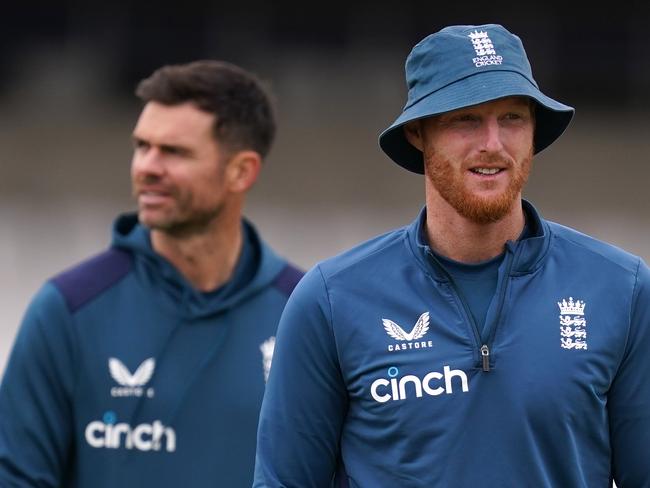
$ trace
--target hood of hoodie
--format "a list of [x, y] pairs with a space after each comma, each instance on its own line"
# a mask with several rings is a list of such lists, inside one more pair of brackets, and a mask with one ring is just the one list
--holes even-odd
[[155, 252], [151, 243], [150, 230], [139, 223], [136, 213], [127, 213], [119, 216], [114, 222], [112, 236], [112, 246], [127, 251], [133, 256], [136, 272], [142, 273], [145, 280], [156, 292], [164, 304], [169, 305], [170, 311], [186, 320], [196, 319], [222, 313], [268, 286], [284, 268], [286, 262], [263, 242], [252, 223], [246, 219], [242, 218], [242, 251], [230, 280], [215, 291], [205, 292], [196, 289], [167, 259]]

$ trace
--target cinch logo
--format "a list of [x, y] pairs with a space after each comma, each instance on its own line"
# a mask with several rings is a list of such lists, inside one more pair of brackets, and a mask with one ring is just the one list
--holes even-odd
[[410, 333], [405, 332], [398, 324], [388, 319], [382, 319], [382, 323], [387, 334], [391, 337], [399, 341], [405, 341], [402, 343], [389, 344], [388, 351], [394, 351], [412, 349], [429, 348], [433, 345], [431, 340], [425, 341], [416, 341], [425, 335], [429, 329], [429, 312], [424, 312], [418, 319]]
[[[423, 393], [432, 396], [437, 396], [443, 393], [449, 394], [453, 394], [453, 388], [452, 379], [455, 377], [459, 379], [462, 392], [469, 392], [467, 375], [461, 370], [451, 370], [449, 366], [445, 365], [442, 373], [434, 371], [428, 373], [421, 379], [414, 375], [408, 375], [398, 378], [399, 370], [395, 366], [388, 368], [388, 375], [391, 379], [380, 378], [374, 381], [371, 386], [371, 395], [374, 400], [380, 403], [384, 403], [390, 401], [404, 400], [413, 395], [418, 398], [422, 397]], [[444, 378], [444, 388], [442, 381]], [[412, 386], [407, 388], [410, 383]]]
[[154, 358], [149, 358], [142, 362], [133, 375], [121, 361], [115, 358], [109, 358], [109, 370], [111, 377], [122, 387], [113, 387], [110, 391], [111, 396], [116, 397], [142, 397], [145, 393], [148, 398], [154, 397], [154, 392], [153, 388], [144, 389], [143, 387], [152, 377], [155, 367], [155, 362]]
[[116, 423], [116, 415], [112, 412], [106, 412], [102, 421], [93, 421], [88, 424], [85, 430], [85, 439], [92, 448], [104, 448], [117, 449], [123, 446], [127, 449], [136, 449], [142, 451], [161, 451], [163, 440], [166, 452], [174, 452], [176, 448], [176, 433], [171, 427], [166, 427], [157, 419], [151, 424], [142, 424], [132, 427], [125, 423]]

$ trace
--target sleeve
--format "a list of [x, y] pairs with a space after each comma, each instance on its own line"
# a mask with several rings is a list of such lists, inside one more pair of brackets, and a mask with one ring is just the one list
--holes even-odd
[[70, 333], [70, 316], [59, 292], [52, 284], [48, 283], [41, 288], [28, 307], [13, 345], [0, 387], [0, 486], [23, 487], [62, 487], [69, 460], [72, 438], [72, 410], [71, 401], [74, 382], [73, 349]]
[[337, 466], [341, 430], [347, 409], [347, 390], [341, 375], [331, 320], [330, 306], [325, 282], [319, 268], [315, 266], [300, 282], [289, 299], [280, 320], [270, 375], [260, 413], [254, 488], [323, 488], [331, 485]]
[[624, 357], [609, 392], [608, 405], [612, 451], [613, 475], [618, 488], [650, 488], [650, 463], [648, 463], [648, 447], [650, 443], [650, 269], [641, 259], [639, 266], [632, 304], [630, 328]]

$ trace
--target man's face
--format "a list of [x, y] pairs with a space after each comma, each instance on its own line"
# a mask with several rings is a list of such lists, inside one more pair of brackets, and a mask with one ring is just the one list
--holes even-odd
[[171, 234], [182, 234], [200, 231], [217, 217], [222, 209], [226, 195], [224, 180], [225, 158], [211, 132], [215, 116], [200, 110], [190, 103], [169, 106], [155, 102], [150, 102], [145, 105], [133, 132], [134, 150], [131, 168], [133, 194], [137, 200], [139, 221], [145, 226]]
[[509, 97], [502, 99], [450, 112], [422, 120], [421, 125], [425, 174], [434, 190], [462, 216], [474, 222], [483, 224], [500, 221], [521, 197], [521, 191], [529, 176], [533, 153], [534, 122], [532, 104], [528, 99], [521, 97]]

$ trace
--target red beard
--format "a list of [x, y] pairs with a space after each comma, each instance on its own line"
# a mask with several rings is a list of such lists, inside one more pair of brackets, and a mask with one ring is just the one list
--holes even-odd
[[462, 170], [447, 159], [442, 159], [437, 153], [425, 156], [426, 174], [433, 186], [443, 198], [448, 203], [462, 216], [476, 223], [482, 224], [493, 223], [502, 219], [512, 208], [527, 181], [531, 169], [533, 153], [531, 148], [530, 154], [517, 165], [498, 157], [484, 158], [477, 162], [490, 163], [504, 163], [512, 174], [506, 189], [497, 195], [488, 197], [482, 197], [470, 191], [465, 185]]

